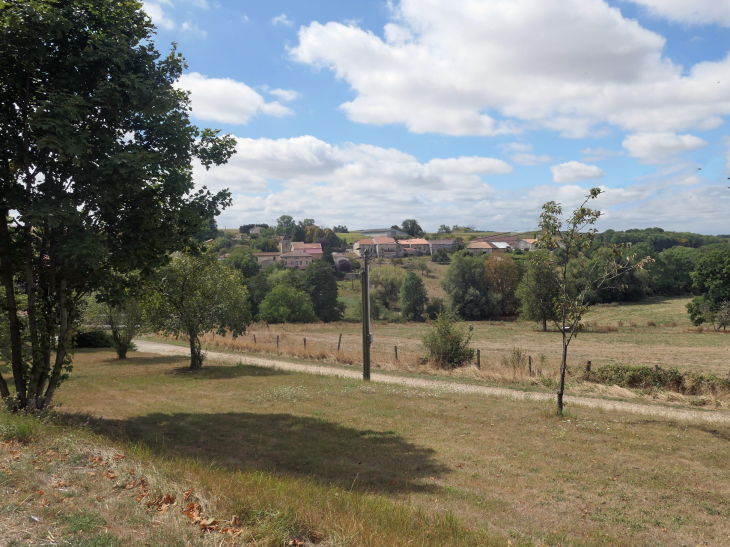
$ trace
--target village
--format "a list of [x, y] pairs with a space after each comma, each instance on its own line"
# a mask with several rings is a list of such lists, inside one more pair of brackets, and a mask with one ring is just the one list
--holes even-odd
[[[352, 247], [331, 254], [335, 263], [353, 258], [371, 257], [389, 259], [416, 256], [434, 256], [440, 251], [451, 253], [464, 248], [470, 255], [481, 255], [495, 253], [507, 253], [517, 249], [526, 252], [537, 250], [537, 240], [533, 238], [527, 239], [512, 235], [501, 235], [478, 237], [464, 243], [462, 238], [427, 239], [410, 237], [406, 232], [393, 227], [361, 230], [361, 235], [368, 236], [353, 242]], [[252, 253], [259, 265], [265, 267], [274, 263], [280, 263], [286, 268], [304, 269], [315, 260], [322, 258], [324, 250], [321, 242], [309, 243], [292, 241], [287, 234], [279, 238], [279, 251]], [[262, 229], [255, 225], [249, 232], [258, 235]]]

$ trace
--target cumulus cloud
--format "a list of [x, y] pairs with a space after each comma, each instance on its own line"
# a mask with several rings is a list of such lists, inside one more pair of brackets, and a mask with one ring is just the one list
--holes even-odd
[[271, 21], [274, 26], [282, 25], [290, 27], [293, 25], [293, 21], [288, 20], [287, 15], [282, 13], [278, 16], [274, 17]]
[[[536, 228], [542, 203], [552, 200], [561, 203], [567, 213], [579, 205], [587, 194], [587, 185], [569, 183], [556, 186], [550, 183], [510, 190], [497, 190], [483, 179], [487, 176], [508, 173], [510, 166], [494, 158], [478, 157], [441, 158], [422, 161], [398, 149], [351, 143], [334, 145], [311, 136], [286, 139], [238, 138], [238, 151], [228, 164], [208, 171], [198, 164], [194, 169], [196, 183], [214, 189], [231, 188], [235, 202], [218, 219], [219, 225], [236, 226], [247, 222], [272, 221], [282, 214], [290, 214], [297, 218], [316, 218], [327, 225], [344, 224], [353, 229], [376, 225], [391, 225], [407, 218], [418, 218], [425, 229], [434, 230], [441, 224], [473, 225], [481, 229], [508, 230], [532, 230]], [[716, 233], [726, 224], [726, 212], [730, 206], [730, 190], [716, 185], [707, 185], [692, 166], [681, 168], [665, 166], [657, 174], [622, 188], [601, 187], [606, 191], [594, 205], [607, 213], [600, 223], [599, 229], [651, 226]]]
[[245, 84], [228, 78], [210, 78], [199, 73], [193, 72], [181, 76], [177, 82], [176, 87], [190, 91], [193, 111], [193, 115], [200, 120], [213, 121], [235, 124], [247, 124], [250, 118], [260, 113], [279, 117], [293, 113], [290, 109], [275, 101], [267, 103], [261, 95]]
[[[174, 21], [167, 17], [159, 3], [143, 2], [143, 9], [157, 27], [169, 30], [173, 29], [175, 25]], [[160, 2], [164, 4], [168, 2]]]
[[602, 178], [606, 175], [599, 167], [574, 161], [564, 163], [553, 166], [550, 168], [553, 175], [553, 181], [559, 183], [572, 183], [587, 180]]
[[301, 95], [297, 91], [291, 90], [278, 89], [274, 89], [268, 92], [277, 97], [282, 101], [287, 102], [297, 99]]
[[679, 135], [671, 132], [661, 133], [640, 133], [627, 136], [622, 144], [627, 150], [630, 156], [637, 158], [643, 163], [661, 163], [678, 154], [704, 148], [708, 143], [701, 138], [688, 134]]
[[629, 19], [602, 0], [496, 0], [488, 2], [452, 2], [445, 0], [403, 0], [392, 8], [392, 20], [384, 28], [384, 39], [353, 24], [314, 22], [300, 29], [298, 45], [289, 51], [292, 58], [304, 64], [328, 68], [352, 87], [357, 97], [340, 106], [352, 121], [378, 125], [401, 123], [415, 133], [434, 132], [455, 135], [492, 135], [518, 132], [537, 127], [560, 131], [565, 136], [575, 137], [604, 132], [612, 126], [634, 132], [659, 132], [710, 129], [722, 124], [722, 116], [730, 114], [730, 57], [696, 64], [687, 70], [664, 56], [665, 38]]
[[682, 23], [707, 24], [730, 26], [730, 4], [725, 0], [624, 0], [645, 7], [650, 14], [655, 16], [665, 18], [671, 21]]

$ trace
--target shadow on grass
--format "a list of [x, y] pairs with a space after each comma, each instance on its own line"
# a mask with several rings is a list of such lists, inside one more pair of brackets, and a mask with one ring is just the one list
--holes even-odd
[[203, 368], [197, 371], [192, 371], [189, 367], [180, 367], [173, 369], [172, 374], [178, 375], [188, 375], [196, 379], [231, 379], [241, 377], [264, 377], [286, 375], [292, 374], [292, 372], [288, 371], [258, 367], [253, 365], [239, 364], [234, 365], [204, 365]]
[[264, 414], [242, 413], [208, 414], [179, 413], [171, 415], [156, 413], [125, 420], [93, 420], [94, 424], [103, 432], [116, 436], [120, 435], [134, 442], [142, 442], [157, 452], [190, 457], [231, 469], [268, 471], [274, 473], [310, 478], [326, 483], [335, 483], [345, 488], [392, 493], [436, 491], [434, 479], [450, 469], [437, 461], [435, 451], [408, 442], [393, 432], [356, 429], [335, 424], [319, 418], [295, 416], [290, 414]]

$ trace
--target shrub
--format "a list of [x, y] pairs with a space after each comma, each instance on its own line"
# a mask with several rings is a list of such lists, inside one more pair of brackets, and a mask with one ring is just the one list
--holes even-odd
[[422, 338], [422, 343], [430, 359], [443, 368], [455, 368], [473, 360], [475, 352], [469, 345], [473, 329], [472, 325], [466, 326], [460, 322], [453, 312], [446, 310], [439, 313], [431, 328]]
[[728, 381], [711, 374], [709, 375], [693, 372], [682, 373], [675, 368], [665, 369], [655, 367], [628, 365], [607, 365], [584, 373], [584, 379], [592, 382], [609, 385], [618, 385], [625, 388], [642, 389], [658, 388], [688, 395], [697, 395], [707, 393], [715, 394], [723, 391], [727, 392], [730, 388]]
[[105, 331], [95, 330], [86, 332], [79, 332], [76, 336], [74, 344], [76, 348], [112, 348], [115, 343], [111, 334]]
[[259, 307], [259, 320], [271, 323], [300, 323], [313, 322], [317, 320], [309, 294], [284, 284], [279, 284], [272, 289], [266, 296]]
[[428, 319], [435, 320], [440, 312], [447, 308], [446, 307], [443, 298], [434, 297], [429, 300], [425, 312], [428, 318]]

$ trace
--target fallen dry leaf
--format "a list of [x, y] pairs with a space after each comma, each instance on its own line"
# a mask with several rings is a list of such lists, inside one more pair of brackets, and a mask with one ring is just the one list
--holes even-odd
[[122, 460], [126, 458], [126, 456], [121, 454], [115, 454], [113, 458], [115, 460], [113, 461], [118, 461]]
[[188, 501], [194, 489], [191, 487], [188, 491], [184, 492], [183, 496], [183, 500], [186, 502]]

